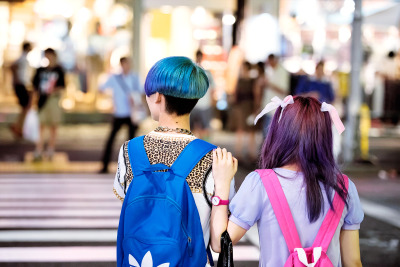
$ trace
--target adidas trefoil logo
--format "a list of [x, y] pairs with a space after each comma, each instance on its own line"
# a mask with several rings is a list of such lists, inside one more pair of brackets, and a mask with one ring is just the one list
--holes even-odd
[[[131, 265], [131, 267], [153, 267], [153, 262], [151, 254], [149, 250], [145, 255], [142, 260], [141, 265], [139, 265], [139, 264], [135, 258], [130, 254], [129, 255], [129, 265]], [[170, 263], [163, 263], [163, 264], [156, 266], [159, 267], [169, 267]]]

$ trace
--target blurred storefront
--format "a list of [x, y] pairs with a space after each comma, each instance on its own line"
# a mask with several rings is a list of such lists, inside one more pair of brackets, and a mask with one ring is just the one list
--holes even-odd
[[[42, 51], [49, 46], [57, 50], [61, 63], [68, 72], [67, 90], [61, 104], [66, 111], [110, 112], [112, 105], [110, 96], [98, 96], [97, 91], [98, 84], [104, 80], [108, 73], [118, 70], [118, 61], [121, 56], [133, 55], [135, 70], [139, 71], [142, 83], [149, 68], [160, 58], [173, 55], [181, 55], [193, 58], [197, 49], [201, 49], [204, 54], [203, 66], [211, 71], [215, 79], [218, 99], [226, 92], [231, 93], [234, 88], [241, 60], [245, 59], [253, 63], [265, 60], [269, 53], [280, 55], [283, 64], [289, 72], [312, 75], [319, 60], [324, 59], [327, 74], [333, 77], [338, 96], [345, 98], [348, 92], [347, 78], [350, 68], [351, 23], [354, 10], [354, 0], [325, 1], [319, 0], [273, 0], [269, 1], [259, 0], [195, 0], [191, 1], [179, 0], [166, 1], [157, 0], [20, 0], [16, 1], [0, 1], [0, 113], [11, 103], [16, 103], [11, 84], [9, 66], [19, 55], [23, 40], [31, 42], [34, 48], [28, 56], [32, 68], [42, 65]], [[365, 58], [363, 81], [365, 91], [374, 105], [373, 115], [379, 117], [382, 112], [383, 82], [378, 72], [397, 79], [400, 71], [385, 67], [393, 63], [386, 57], [389, 51], [398, 51], [400, 47], [399, 33], [400, 13], [400, 3], [396, 1], [363, 0], [363, 47]], [[243, 14], [243, 21], [237, 14], [239, 8]], [[234, 40], [238, 46], [231, 50]]]
[[[265, 60], [268, 54], [273, 53], [280, 56], [283, 64], [287, 70], [293, 74], [300, 74], [313, 75], [317, 63], [321, 60], [325, 60], [325, 71], [333, 80], [338, 98], [340, 100], [347, 97], [349, 88], [348, 76], [351, 69], [350, 63], [352, 31], [351, 26], [353, 18], [355, 5], [353, 0], [324, 1], [320, 0], [306, 0], [302, 1], [294, 0], [272, 1], [248, 0], [246, 17], [243, 23], [243, 32], [240, 46], [243, 51], [244, 58], [252, 63]], [[400, 36], [399, 32], [400, 20], [400, 2], [393, 0], [369, 0], [362, 2], [363, 25], [362, 34], [363, 63], [361, 81], [364, 92], [364, 101], [372, 105], [372, 117], [381, 117], [385, 105], [384, 94], [384, 82], [382, 78], [400, 79], [400, 55], [389, 59], [388, 55], [391, 50], [396, 54], [400, 48]]]
[[[224, 78], [227, 56], [232, 44], [232, 27], [236, 18], [232, 15], [236, 8], [236, 1], [231, 0], [217, 1], [185, 1], [181, 0], [167, 1], [153, 0], [139, 1], [141, 5], [135, 5], [135, 1], [121, 0], [27, 0], [23, 1], [0, 1], [0, 100], [3, 112], [16, 101], [12, 87], [9, 66], [18, 58], [23, 41], [31, 42], [34, 48], [27, 56], [32, 69], [45, 64], [42, 55], [44, 49], [51, 47], [57, 51], [60, 62], [67, 73], [67, 89], [60, 104], [66, 111], [109, 112], [112, 108], [110, 96], [98, 96], [97, 91], [98, 84], [104, 80], [108, 73], [118, 71], [120, 56], [133, 56], [135, 49], [139, 54], [139, 62], [133, 62], [144, 83], [145, 75], [151, 66], [160, 58], [173, 55], [187, 56], [194, 59], [196, 50], [201, 49], [204, 54], [203, 66], [214, 74], [217, 88], [224, 90], [225, 82]], [[134, 9], [140, 7], [140, 30], [135, 36]], [[134, 47], [133, 38], [138, 38], [139, 47]]]

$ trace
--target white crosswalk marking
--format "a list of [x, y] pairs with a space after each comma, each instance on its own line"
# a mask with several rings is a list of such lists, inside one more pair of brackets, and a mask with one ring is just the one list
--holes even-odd
[[[97, 266], [101, 263], [105, 266], [115, 266], [115, 246], [121, 202], [114, 195], [112, 191], [112, 177], [97, 175], [37, 175], [28, 174], [24, 175], [0, 175], [0, 263], [15, 263], [34, 264], [61, 263], [65, 266], [73, 266], [78, 262], [83, 263], [87, 266]], [[234, 260], [247, 266], [258, 266], [259, 249], [256, 245], [252, 245], [251, 240], [258, 240], [253, 229], [234, 249]], [[215, 260], [219, 254], [213, 254]]]

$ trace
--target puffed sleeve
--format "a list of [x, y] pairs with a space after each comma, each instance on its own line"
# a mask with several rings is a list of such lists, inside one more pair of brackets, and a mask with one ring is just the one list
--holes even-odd
[[356, 230], [360, 229], [360, 225], [363, 220], [364, 216], [364, 213], [362, 208], [357, 190], [354, 183], [353, 182], [349, 180], [349, 187], [348, 192], [349, 196], [348, 201], [348, 211], [344, 219], [344, 223], [342, 227], [342, 229], [347, 230]]
[[260, 219], [264, 204], [267, 199], [267, 195], [261, 181], [259, 174], [256, 172], [251, 172], [247, 176], [234, 197], [229, 206], [229, 209], [231, 213], [229, 220], [244, 229], [248, 230]]
[[114, 185], [113, 190], [116, 197], [122, 201], [124, 200], [125, 194], [125, 187], [124, 189], [125, 181], [125, 176], [126, 170], [123, 149], [124, 151], [124, 144], [120, 149], [118, 159], [118, 166], [114, 181]]

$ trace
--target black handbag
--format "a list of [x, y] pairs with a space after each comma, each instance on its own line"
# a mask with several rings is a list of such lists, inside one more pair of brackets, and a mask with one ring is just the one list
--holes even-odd
[[234, 266], [233, 261], [233, 245], [230, 237], [228, 232], [224, 231], [221, 236], [220, 243], [221, 241], [221, 251], [218, 258], [218, 262], [217, 267], [232, 267]]

